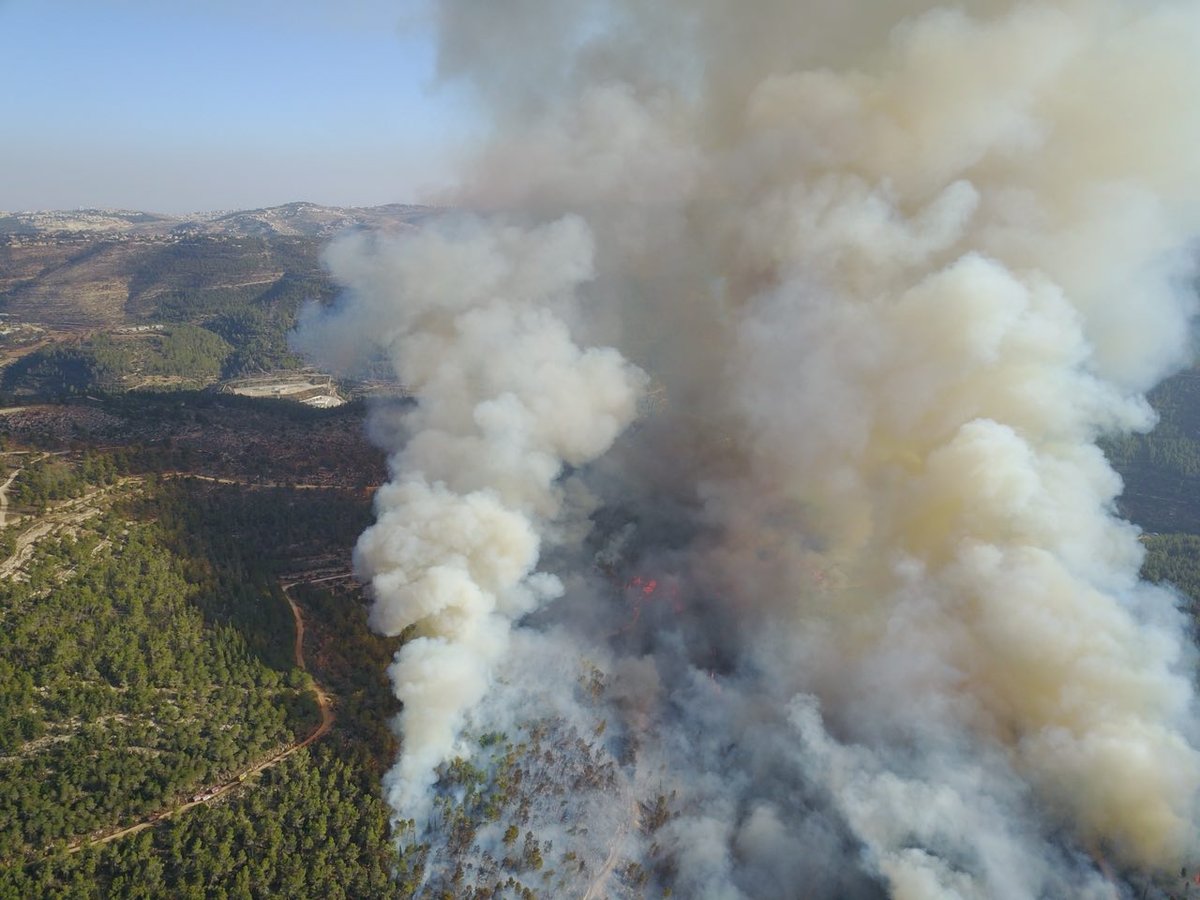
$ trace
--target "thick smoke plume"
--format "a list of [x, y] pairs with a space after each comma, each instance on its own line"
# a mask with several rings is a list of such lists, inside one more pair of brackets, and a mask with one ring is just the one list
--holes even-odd
[[[374, 592], [373, 623], [389, 633], [418, 629], [393, 666], [406, 746], [389, 785], [399, 819], [421, 814], [434, 766], [452, 753], [462, 724], [514, 721], [516, 687], [532, 675], [504, 653], [513, 623], [561, 591], [556, 578], [536, 573], [541, 539], [552, 533], [565, 595], [519, 627], [545, 649], [587, 646], [610, 677], [609, 703], [640, 749], [625, 761], [631, 791], [652, 781], [676, 792], [678, 814], [655, 835], [656, 853], [682, 896], [1108, 897], [1112, 891], [1090, 857], [1102, 851], [1127, 868], [1169, 868], [1195, 860], [1199, 774], [1193, 649], [1172, 595], [1139, 582], [1139, 533], [1114, 513], [1121, 485], [1095, 441], [1154, 424], [1143, 393], [1187, 359], [1192, 244], [1200, 223], [1200, 11], [1192, 2], [1101, 0], [966, 3], [690, 0], [482, 4], [447, 0], [437, 8], [442, 76], [471, 84], [493, 129], [453, 202], [488, 214], [490, 223], [431, 230], [398, 242], [353, 240], [330, 257], [350, 293], [336, 312], [305, 327], [335, 357], [382, 345], [419, 398], [357, 561]], [[633, 417], [641, 376], [613, 350], [581, 350], [574, 342], [617, 347], [655, 380], [660, 401], [607, 458], [571, 476], [608, 504], [592, 518], [605, 526], [572, 556], [563, 473], [598, 459]], [[586, 554], [620, 579], [648, 567], [677, 586], [680, 608], [623, 625], [628, 600], [580, 565]]]
[[579, 219], [565, 219], [534, 230], [461, 219], [402, 238], [351, 237], [332, 247], [328, 259], [334, 275], [351, 290], [353, 302], [318, 323], [301, 322], [300, 335], [324, 339], [310, 352], [339, 367], [365, 344], [386, 352], [399, 379], [415, 393], [419, 405], [404, 418], [411, 435], [389, 459], [393, 479], [376, 494], [377, 524], [364, 533], [355, 551], [355, 570], [372, 585], [371, 626], [387, 635], [413, 630], [388, 673], [405, 708], [399, 718], [405, 749], [387, 784], [390, 802], [409, 817], [424, 819], [435, 767], [452, 756], [464, 714], [484, 698], [494, 664], [505, 654], [512, 622], [562, 592], [558, 578], [537, 571], [542, 532], [556, 517], [564, 498], [556, 483], [564, 465], [581, 466], [604, 452], [635, 413], [642, 375], [611, 349], [580, 349], [554, 309], [569, 309], [577, 285], [591, 277], [592, 249], [588, 231]]

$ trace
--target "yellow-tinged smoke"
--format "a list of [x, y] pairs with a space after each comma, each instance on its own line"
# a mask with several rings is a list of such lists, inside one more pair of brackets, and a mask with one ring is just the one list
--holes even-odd
[[[455, 203], [557, 224], [502, 233], [482, 259], [412, 243], [367, 265], [334, 266], [361, 296], [390, 291], [367, 332], [401, 331], [397, 367], [427, 367], [411, 442], [394, 461], [403, 501], [363, 538], [359, 561], [381, 597], [398, 581], [399, 610], [377, 606], [375, 621], [390, 631], [420, 621], [429, 646], [498, 660], [504, 644], [479, 630], [536, 566], [537, 534], [501, 539], [477, 517], [495, 500], [536, 529], [555, 515], [557, 469], [597, 457], [631, 416], [637, 379], [612, 351], [579, 351], [561, 324], [569, 321], [648, 368], [670, 395], [639, 489], [695, 498], [702, 508], [690, 575], [737, 610], [722, 620], [745, 708], [791, 734], [792, 759], [772, 742], [773, 770], [802, 767], [866, 851], [866, 866], [897, 896], [1050, 896], [1070, 882], [1058, 829], [1108, 845], [1128, 865], [1168, 867], [1195, 855], [1199, 779], [1192, 650], [1170, 596], [1140, 583], [1137, 530], [1113, 514], [1120, 483], [1095, 445], [1098, 437], [1153, 425], [1143, 392], [1186, 360], [1193, 294], [1184, 289], [1200, 215], [1200, 6], [1173, 0], [969, 0], [951, 6], [919, 1], [586, 0], [492, 4], [447, 0], [438, 6], [443, 77], [471, 82], [494, 131], [463, 178]], [[805, 847], [797, 811], [782, 806], [756, 771], [729, 781], [737, 858], [765, 872]], [[402, 693], [454, 689], [432, 755], [399, 765], [410, 804], [467, 707], [486, 693], [486, 677], [415, 649], [394, 671]], [[698, 814], [677, 827], [684, 885], [716, 897], [764, 885], [731, 862], [704, 870], [686, 843], [721, 819]], [[454, 494], [453, 527], [410, 535], [411, 511], [442, 489]], [[536, 311], [593, 273], [584, 309], [547, 321]], [[498, 316], [481, 296], [529, 298]], [[586, 232], [594, 241], [595, 269], [571, 240]], [[699, 748], [679, 771], [711, 776]], [[711, 732], [711, 714], [678, 704]], [[511, 602], [501, 633], [530, 601]], [[475, 560], [510, 547], [505, 562]]]
[[[560, 3], [552, 26], [568, 36], [541, 52], [537, 21], [521, 17], [525, 48], [482, 89], [498, 121], [496, 141], [480, 157], [464, 194], [474, 202], [584, 214], [599, 234], [599, 266], [637, 284], [621, 341], [680, 397], [696, 397], [712, 429], [741, 442], [743, 466], [732, 473], [694, 448], [687, 467], [704, 484], [711, 518], [726, 529], [709, 571], [762, 616], [758, 625], [821, 634], [822, 652], [791, 661], [795, 688], [852, 707], [856, 699], [824, 686], [897, 646], [941, 660], [937, 681], [878, 678], [872, 690], [941, 692], [966, 728], [1006, 746], [1015, 765], [1084, 837], [1110, 840], [1130, 861], [1167, 866], [1191, 850], [1200, 762], [1192, 742], [1194, 707], [1185, 651], [1167, 599], [1135, 584], [1141, 554], [1134, 530], [1111, 515], [1119, 483], [1092, 442], [1099, 434], [1151, 425], [1141, 393], [1184, 359], [1192, 300], [1180, 290], [1181, 254], [1200, 226], [1200, 13], [1193, 3], [1096, 1], [957, 3], [708, 3]], [[513, 32], [465, 21], [465, 4], [445, 5], [446, 73], [480, 73], [504, 53]], [[844, 577], [841, 590], [809, 590], [813, 535]], [[767, 535], [784, 510], [802, 515], [802, 534]]]

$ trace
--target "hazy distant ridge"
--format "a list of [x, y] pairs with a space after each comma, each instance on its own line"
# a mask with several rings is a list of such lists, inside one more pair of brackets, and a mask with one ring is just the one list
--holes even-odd
[[203, 325], [221, 315], [248, 309], [275, 315], [283, 328], [302, 300], [328, 295], [334, 290], [319, 260], [322, 249], [335, 234], [355, 228], [396, 232], [412, 228], [435, 208], [396, 204], [374, 207], [330, 207], [299, 201], [271, 208], [205, 213], [176, 217], [140, 211], [95, 209], [0, 214], [0, 311], [9, 321], [53, 325], [115, 326], [152, 322], [190, 322]]
[[321, 238], [330, 236], [348, 228], [395, 228], [408, 226], [432, 212], [433, 208], [404, 204], [392, 204], [370, 207], [332, 207], [300, 201], [279, 206], [246, 210], [196, 213], [183, 216], [172, 216], [150, 212], [115, 209], [85, 209], [23, 212], [0, 212], [0, 235], [41, 235], [71, 233], [111, 236], [168, 236], [172, 234], [207, 234], [241, 237], [295, 236]]

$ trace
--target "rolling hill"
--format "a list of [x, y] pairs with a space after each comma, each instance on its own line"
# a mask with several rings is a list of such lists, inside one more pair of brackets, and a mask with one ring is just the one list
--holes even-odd
[[286, 304], [298, 295], [329, 290], [319, 259], [320, 249], [333, 235], [350, 228], [399, 229], [412, 227], [431, 212], [430, 208], [401, 205], [360, 208], [338, 208], [299, 202], [270, 208], [179, 217], [119, 210], [83, 210], [0, 214], [0, 313], [18, 322], [54, 326], [109, 326], [166, 321], [186, 321], [202, 324], [203, 318], [247, 304]]

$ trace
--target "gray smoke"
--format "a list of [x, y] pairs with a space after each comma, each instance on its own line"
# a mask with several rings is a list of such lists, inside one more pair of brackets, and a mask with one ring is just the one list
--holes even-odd
[[[1094, 443], [1100, 436], [1153, 426], [1143, 392], [1185, 361], [1192, 311], [1190, 244], [1200, 225], [1200, 10], [1190, 3], [1083, 0], [959, 3], [765, 2], [750, 9], [727, 0], [478, 4], [448, 0], [438, 7], [442, 76], [470, 84], [493, 130], [451, 200], [490, 218], [393, 242], [355, 240], [330, 256], [349, 293], [335, 312], [307, 322], [308, 342], [347, 362], [380, 345], [419, 397], [357, 561], [375, 594], [374, 624], [389, 633], [418, 628], [393, 668], [406, 746], [388, 788], [399, 818], [420, 817], [436, 764], [454, 753], [463, 724], [519, 723], [523, 698], [549, 693], [587, 719], [568, 672], [528, 671], [528, 660], [586, 646], [610, 683], [601, 701], [636, 742], [609, 811], [618, 820], [641, 790], [674, 791], [678, 813], [647, 848], [630, 836], [629, 856], [660, 860], [682, 896], [1109, 897], [1091, 856], [1102, 851], [1127, 867], [1168, 869], [1194, 858], [1199, 777], [1192, 649], [1174, 597], [1137, 580], [1142, 553], [1135, 528], [1114, 515], [1121, 484]], [[596, 463], [633, 418], [643, 377], [615, 351], [579, 347], [616, 346], [656, 383], [642, 423]], [[613, 586], [636, 576], [672, 584], [673, 600]], [[537, 574], [539, 554], [552, 545], [553, 575]], [[526, 650], [507, 656], [515, 622]]]

